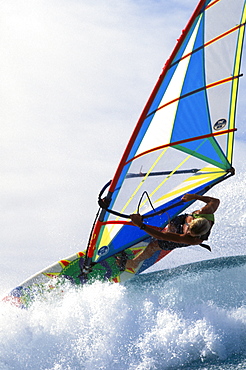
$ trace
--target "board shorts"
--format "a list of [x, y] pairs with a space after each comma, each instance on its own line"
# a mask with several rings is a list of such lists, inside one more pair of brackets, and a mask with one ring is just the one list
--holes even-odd
[[161, 240], [153, 239], [153, 241], [157, 241], [158, 245], [160, 249], [168, 251], [169, 250], [173, 250], [177, 248], [187, 247], [188, 245], [189, 244], [179, 243], [178, 243], [170, 241]]
[[[188, 245], [188, 244], [173, 242], [172, 241], [160, 240], [153, 238], [153, 241], [157, 241], [159, 248], [161, 248], [163, 250], [172, 250], [178, 248], [187, 247]], [[174, 225], [177, 231], [177, 233], [182, 234], [183, 232], [183, 226], [185, 222], [185, 220], [188, 215], [189, 214], [183, 214], [173, 218], [173, 220], [169, 223]]]

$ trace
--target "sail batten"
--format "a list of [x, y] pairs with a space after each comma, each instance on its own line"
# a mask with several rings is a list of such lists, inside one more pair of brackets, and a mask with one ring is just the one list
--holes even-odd
[[168, 102], [163, 105], [159, 106], [155, 111], [149, 113], [146, 117], [147, 118], [153, 115], [158, 111], [168, 106], [169, 105], [179, 101], [180, 100], [188, 97], [191, 95], [201, 92], [201, 91], [209, 89], [225, 83], [230, 82], [234, 79], [237, 79], [243, 76], [243, 74], [242, 74], [235, 76], [231, 76], [218, 81], [216, 81], [205, 86], [201, 87], [197, 89], [187, 93], [176, 98], [171, 101]]
[[138, 158], [154, 151], [155, 151], [166, 148], [167, 147], [175, 146], [179, 145], [183, 143], [204, 139], [211, 137], [223, 135], [231, 133], [237, 131], [236, 127], [231, 129], [225, 130], [220, 132], [216, 132], [187, 139], [182, 140], [175, 142], [170, 143], [161, 145], [161, 146], [154, 148], [153, 148], [148, 151], [141, 153], [134, 157], [128, 160], [126, 163], [127, 164], [134, 160]]
[[181, 58], [170, 65], [170, 68], [174, 66], [184, 59], [189, 57], [190, 55], [194, 54], [204, 48], [216, 42], [234, 32], [238, 30], [239, 28], [244, 27], [245, 27], [245, 22], [240, 24], [239, 24], [227, 31], [207, 42], [203, 45], [196, 49], [195, 49], [190, 53], [185, 55]]

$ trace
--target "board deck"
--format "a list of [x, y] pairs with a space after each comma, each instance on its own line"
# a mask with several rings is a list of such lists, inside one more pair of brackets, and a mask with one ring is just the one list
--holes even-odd
[[[106, 259], [94, 265], [89, 273], [85, 277], [82, 273], [85, 255], [85, 251], [83, 252], [79, 252], [67, 258], [63, 259], [32, 276], [10, 292], [4, 299], [4, 301], [9, 302], [20, 308], [28, 308], [35, 299], [39, 299], [44, 294], [61, 288], [64, 284], [69, 282], [73, 285], [82, 285], [86, 283], [92, 283], [96, 281], [108, 281], [114, 283], [120, 283], [132, 278], [156, 263], [161, 259], [167, 255], [170, 251], [158, 251], [150, 258], [141, 263], [138, 268], [134, 270], [132, 269], [121, 271], [115, 259], [121, 255], [117, 254]], [[124, 251], [129, 259], [133, 258], [144, 250], [147, 243], [144, 242], [136, 247], [129, 248]]]

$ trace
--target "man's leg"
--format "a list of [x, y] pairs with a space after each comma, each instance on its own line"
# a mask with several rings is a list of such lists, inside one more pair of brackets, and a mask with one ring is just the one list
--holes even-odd
[[130, 260], [130, 258], [127, 262], [126, 265], [126, 269], [135, 269], [138, 267], [139, 263], [151, 257], [156, 251], [161, 250], [161, 249], [158, 244], [158, 242], [157, 240], [149, 243], [143, 252], [141, 253], [136, 257]]

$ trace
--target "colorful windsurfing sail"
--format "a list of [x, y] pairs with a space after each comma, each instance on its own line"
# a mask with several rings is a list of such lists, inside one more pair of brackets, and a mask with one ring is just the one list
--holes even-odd
[[133, 226], [128, 218], [131, 213], [140, 212], [146, 222], [163, 228], [170, 219], [181, 212], [191, 204], [180, 201], [186, 192], [203, 194], [216, 184], [232, 175], [234, 171], [232, 164], [238, 84], [241, 76], [240, 69], [243, 45], [246, 15], [245, 0], [201, 0], [197, 6], [164, 68], [142, 113], [123, 155], [112, 181], [104, 187], [99, 196], [101, 209], [92, 230], [88, 246], [85, 268], [89, 267], [91, 263], [96, 263], [139, 243], [149, 237], [144, 231]]

